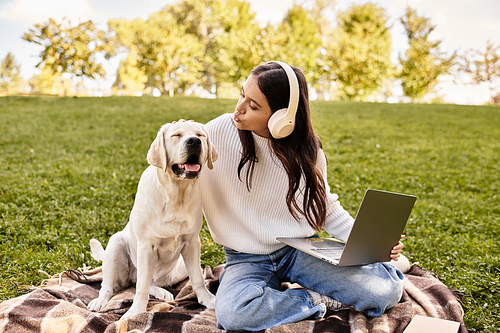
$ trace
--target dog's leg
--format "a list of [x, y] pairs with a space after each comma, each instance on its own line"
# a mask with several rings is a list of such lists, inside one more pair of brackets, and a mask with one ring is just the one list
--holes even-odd
[[115, 290], [125, 288], [130, 284], [129, 267], [129, 259], [127, 253], [126, 244], [121, 233], [117, 233], [110, 238], [108, 245], [104, 253], [102, 269], [103, 279], [99, 293], [99, 296], [88, 304], [88, 309], [91, 311], [100, 311], [105, 307]]
[[161, 299], [169, 302], [174, 300], [174, 298], [172, 294], [170, 292], [163, 288], [155, 286], [152, 285], [149, 290], [149, 294], [159, 299]]
[[202, 273], [200, 265], [200, 242], [199, 237], [200, 236], [196, 235], [185, 245], [181, 253], [195, 293], [196, 293], [199, 303], [205, 306], [210, 309], [215, 307], [215, 296], [207, 290]]
[[173, 295], [168, 291], [161, 287], [166, 286], [171, 286], [181, 281], [185, 280], [188, 276], [184, 263], [182, 256], [179, 255], [178, 258], [173, 260], [169, 262], [158, 263], [155, 270], [152, 284], [150, 288], [150, 295], [152, 295], [159, 299], [162, 299], [168, 301], [173, 301], [174, 299]]
[[156, 264], [157, 258], [154, 252], [152, 244], [148, 242], [139, 242], [137, 248], [137, 274], [136, 291], [131, 308], [122, 316], [122, 320], [128, 319], [142, 312], [146, 311], [147, 303], [149, 299], [149, 295], [150, 289], [154, 268]]

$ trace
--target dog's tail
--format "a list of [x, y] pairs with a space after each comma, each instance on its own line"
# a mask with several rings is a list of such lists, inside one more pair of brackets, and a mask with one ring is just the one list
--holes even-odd
[[104, 259], [105, 251], [103, 247], [99, 241], [95, 239], [91, 239], [90, 241], [91, 255], [94, 259], [98, 261], [102, 261]]

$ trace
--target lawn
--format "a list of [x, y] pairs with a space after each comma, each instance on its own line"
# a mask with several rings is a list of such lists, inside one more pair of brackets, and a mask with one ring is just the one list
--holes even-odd
[[[417, 195], [417, 201], [406, 228], [405, 253], [411, 261], [436, 274], [446, 284], [468, 296], [464, 300], [466, 324], [470, 332], [500, 332], [500, 210], [500, 106], [474, 106], [313, 102], [314, 126], [323, 143], [328, 159], [328, 178], [332, 192], [338, 193], [343, 206], [354, 215], [365, 190], [371, 188], [407, 193]], [[146, 153], [160, 126], [179, 118], [192, 119], [204, 123], [224, 112], [232, 112], [237, 100], [205, 100], [193, 98], [114, 97], [102, 98], [16, 97], [0, 97], [0, 269], [0, 300], [18, 296], [18, 291], [39, 283], [46, 277], [40, 270], [52, 275], [67, 269], [100, 265], [89, 256], [88, 241], [95, 237], [105, 244], [110, 236], [126, 224], [141, 173], [147, 166]], [[215, 244], [204, 226], [202, 233], [202, 265], [216, 266], [224, 261], [220, 247]]]

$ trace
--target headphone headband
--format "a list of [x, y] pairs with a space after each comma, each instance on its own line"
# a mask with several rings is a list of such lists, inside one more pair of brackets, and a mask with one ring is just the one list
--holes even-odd
[[295, 116], [297, 111], [299, 99], [299, 86], [297, 77], [291, 66], [283, 62], [277, 61], [271, 61], [267, 63], [277, 63], [284, 69], [287, 75], [290, 88], [290, 96], [288, 108], [278, 110], [271, 116], [268, 122], [268, 127], [272, 136], [277, 139], [283, 138], [291, 134], [295, 126]]

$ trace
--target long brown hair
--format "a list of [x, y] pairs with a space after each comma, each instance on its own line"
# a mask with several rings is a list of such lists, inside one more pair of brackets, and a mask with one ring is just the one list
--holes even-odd
[[[298, 68], [292, 67], [299, 81], [300, 97], [296, 117], [295, 128], [289, 136], [281, 139], [270, 138], [270, 147], [283, 165], [289, 179], [289, 185], [286, 197], [286, 201], [289, 211], [295, 219], [299, 221], [300, 215], [304, 216], [310, 226], [316, 230], [320, 230], [324, 226], [326, 218], [326, 191], [323, 177], [316, 165], [318, 152], [321, 147], [321, 141], [314, 132], [311, 124], [307, 83], [304, 75]], [[273, 113], [288, 106], [290, 92], [290, 88], [287, 76], [284, 70], [279, 64], [270, 62], [256, 67], [250, 73], [257, 77], [258, 88], [264, 94]], [[244, 166], [248, 163], [245, 178], [248, 190], [250, 191], [254, 167], [258, 161], [255, 151], [255, 146], [251, 131], [239, 130], [239, 135], [243, 148], [243, 152], [238, 168], [238, 175], [241, 181], [241, 173]], [[297, 202], [296, 197], [297, 193], [303, 194], [304, 199], [302, 205]], [[304, 184], [305, 189], [301, 190], [301, 180]]]

